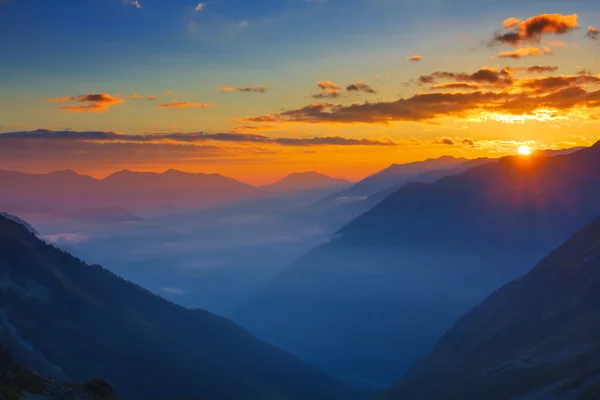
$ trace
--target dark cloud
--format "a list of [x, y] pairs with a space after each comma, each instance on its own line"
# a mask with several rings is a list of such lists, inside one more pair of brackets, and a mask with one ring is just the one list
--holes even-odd
[[357, 83], [348, 85], [346, 88], [347, 91], [354, 92], [363, 92], [373, 94], [377, 93], [376, 92], [376, 91], [368, 85], [364, 83], [360, 82]]
[[440, 80], [452, 80], [460, 82], [468, 82], [493, 84], [502, 83], [510, 83], [511, 81], [510, 76], [506, 76], [506, 71], [489, 68], [484, 67], [472, 74], [437, 71], [429, 75], [421, 75], [418, 79], [420, 83], [428, 84], [436, 82]]
[[65, 141], [78, 142], [109, 143], [154, 143], [191, 144], [209, 142], [252, 143], [261, 144], [273, 144], [287, 146], [321, 146], [325, 145], [344, 146], [396, 146], [393, 141], [386, 139], [375, 139], [349, 138], [337, 136], [333, 137], [291, 138], [280, 137], [274, 138], [263, 135], [255, 134], [221, 133], [205, 133], [201, 132], [191, 133], [149, 133], [137, 135], [132, 135], [113, 132], [97, 131], [61, 131], [41, 129], [34, 131], [27, 131], [13, 132], [0, 134], [0, 141], [19, 140]]
[[547, 73], [554, 72], [558, 71], [559, 67], [555, 66], [533, 66], [527, 68], [527, 73], [536, 74]]
[[407, 57], [407, 59], [408, 61], [413, 62], [418, 62], [422, 61], [424, 57], [419, 55], [413, 55], [415, 56]]
[[577, 20], [578, 14], [569, 15], [553, 14], [542, 14], [523, 21], [516, 18], [510, 18], [504, 21], [504, 25], [508, 32], [502, 33], [497, 33], [491, 43], [501, 43], [518, 46], [524, 43], [536, 43], [540, 42], [543, 35], [551, 34], [558, 35], [565, 34], [579, 28]]
[[585, 36], [590, 39], [593, 40], [600, 40], [600, 31], [597, 29], [591, 26], [589, 26]]
[[448, 138], [442, 138], [440, 139], [436, 139], [432, 142], [435, 144], [452, 145], [454, 145], [454, 141], [452, 139]]

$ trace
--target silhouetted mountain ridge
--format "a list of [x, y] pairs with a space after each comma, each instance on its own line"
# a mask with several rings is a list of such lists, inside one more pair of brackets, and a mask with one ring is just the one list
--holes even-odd
[[85, 381], [99, 376], [110, 382], [126, 398], [163, 398], [192, 397], [229, 400], [235, 398], [263, 400], [352, 399], [357, 395], [341, 384], [274, 347], [261, 342], [232, 322], [202, 310], [189, 310], [173, 304], [113, 274], [99, 266], [90, 266], [33, 236], [24, 226], [0, 216], [0, 335], [13, 354], [26, 366], [65, 375], [76, 381]]

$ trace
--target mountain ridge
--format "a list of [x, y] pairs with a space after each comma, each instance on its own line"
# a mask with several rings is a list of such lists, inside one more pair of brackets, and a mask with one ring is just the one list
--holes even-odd
[[259, 341], [241, 327], [226, 319], [202, 310], [189, 310], [174, 304], [116, 276], [100, 266], [87, 265], [69, 254], [39, 240], [18, 223], [0, 217], [0, 302], [4, 318], [0, 323], [0, 334], [19, 337], [11, 342], [24, 362], [31, 361], [31, 349], [42, 355], [49, 369], [54, 365], [60, 366], [65, 375], [77, 381], [85, 381], [100, 376], [112, 383], [119, 393], [128, 398], [157, 398], [189, 396], [228, 400], [242, 396], [246, 399], [267, 400], [341, 399], [356, 398], [357, 394], [352, 390], [271, 345]]

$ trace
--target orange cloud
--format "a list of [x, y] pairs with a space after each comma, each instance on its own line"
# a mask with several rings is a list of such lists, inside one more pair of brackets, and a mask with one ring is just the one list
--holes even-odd
[[415, 56], [407, 57], [406, 59], [411, 62], [418, 62], [422, 61], [424, 57], [419, 55], [413, 55]]
[[534, 47], [527, 48], [520, 48], [513, 51], [507, 51], [499, 53], [496, 57], [503, 58], [509, 58], [518, 59], [530, 56], [549, 54], [549, 49], [543, 48], [545, 49], [541, 49]]
[[50, 98], [45, 101], [47, 102], [62, 103], [75, 100], [75, 97], [73, 96], [65, 96], [67, 97], [57, 98]]
[[589, 26], [585, 36], [590, 39], [595, 40], [600, 40], [600, 34], [599, 30], [593, 27], [594, 26]]
[[258, 86], [249, 86], [243, 87], [229, 86], [221, 87], [220, 90], [222, 92], [232, 92], [234, 91], [250, 93], [252, 92], [257, 93], [264, 93], [268, 90], [267, 89], [266, 85], [262, 85]]
[[543, 35], [552, 34], [558, 35], [567, 33], [579, 28], [577, 20], [578, 14], [569, 15], [553, 14], [542, 14], [523, 21], [516, 18], [510, 18], [504, 21], [504, 27], [509, 31], [505, 33], [498, 33], [492, 41], [492, 43], [503, 43], [517, 46], [523, 43], [539, 43]]
[[322, 81], [317, 84], [320, 89], [320, 93], [311, 96], [314, 98], [337, 98], [340, 94], [340, 87], [330, 81]]
[[519, 25], [522, 21], [521, 20], [517, 18], [512, 17], [507, 19], [503, 22], [503, 24], [506, 29], [510, 29], [514, 27]]
[[552, 40], [554, 41], [551, 41], [547, 44], [551, 47], [567, 47], [567, 46], [564, 42], [556, 40]]
[[155, 96], [151, 96], [143, 97], [137, 94], [133, 94], [128, 98], [135, 100], [155, 100], [156, 98]]
[[480, 88], [478, 85], [466, 83], [464, 82], [451, 82], [449, 83], [444, 83], [435, 85], [430, 88], [430, 90], [455, 90], [459, 89], [464, 90], [477, 90]]
[[159, 104], [158, 106], [162, 108], [205, 108], [212, 107], [216, 106], [214, 104], [196, 103], [188, 102], [184, 102], [176, 100], [174, 100], [170, 103]]
[[98, 94], [90, 94], [82, 95], [77, 97], [77, 102], [87, 103], [83, 105], [71, 106], [67, 106], [61, 107], [61, 110], [67, 111], [78, 112], [95, 112], [107, 110], [109, 108], [113, 105], [121, 103], [125, 100], [115, 97], [109, 94], [100, 93]]
[[[487, 68], [483, 68], [472, 74], [465, 73], [437, 72], [426, 76], [426, 81], [439, 79], [463, 81], [458, 83], [475, 82], [485, 84], [474, 91], [420, 93], [413, 96], [390, 102], [366, 102], [346, 106], [338, 104], [323, 103], [311, 104], [301, 108], [269, 115], [269, 123], [274, 124], [273, 117], [280, 123], [335, 123], [344, 124], [367, 123], [387, 123], [401, 121], [425, 122], [446, 117], [479, 120], [483, 118], [506, 122], [529, 119], [550, 120], [556, 118], [568, 118], [573, 113], [584, 118], [592, 118], [600, 112], [600, 90], [591, 89], [588, 85], [600, 85], [600, 77], [589, 74], [565, 75], [534, 78], [513, 78], [502, 70]], [[261, 117], [254, 117], [246, 120], [259, 121]], [[554, 67], [535, 67], [539, 69]]]

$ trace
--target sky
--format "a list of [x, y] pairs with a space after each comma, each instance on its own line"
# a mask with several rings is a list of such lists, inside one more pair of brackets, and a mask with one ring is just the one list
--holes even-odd
[[192, 172], [220, 173], [253, 184], [267, 184], [291, 172], [316, 171], [356, 181], [393, 163], [414, 161], [446, 154], [471, 158], [514, 154], [519, 145], [527, 144], [534, 149], [561, 148], [592, 144], [600, 139], [600, 7], [596, 0], [544, 0], [488, 2], [469, 0], [256, 0], [136, 0], [0, 0], [0, 168], [42, 173], [67, 168], [100, 177], [122, 169], [158, 171], [174, 168]]

